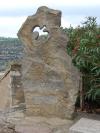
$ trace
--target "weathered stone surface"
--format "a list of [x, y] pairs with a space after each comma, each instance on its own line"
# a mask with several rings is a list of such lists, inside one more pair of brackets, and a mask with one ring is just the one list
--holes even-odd
[[12, 66], [11, 64], [10, 77], [10, 81], [11, 83], [10, 84], [12, 96], [11, 99], [12, 97], [12, 103], [11, 104], [12, 106], [17, 105], [21, 104], [19, 103], [24, 103], [25, 102], [24, 95], [23, 87], [22, 83], [22, 79], [21, 76], [22, 78], [21, 69], [21, 65], [19, 64], [13, 64]]
[[72, 126], [69, 131], [71, 131], [68, 133], [100, 133], [100, 121], [89, 119], [86, 118], [82, 118]]
[[0, 122], [0, 133], [19, 133], [15, 131], [15, 125], [12, 124], [7, 122], [1, 121]]
[[68, 133], [68, 130], [71, 125], [72, 125], [73, 121], [64, 119], [57, 118], [53, 118], [39, 117], [34, 117], [30, 116], [32, 117], [27, 117], [17, 123], [16, 124], [16, 128], [15, 126], [16, 131], [18, 131], [20, 133]]
[[[25, 93], [26, 111], [27, 114], [36, 115], [53, 116], [57, 116], [62, 117], [71, 118], [74, 111], [74, 106], [76, 98], [76, 93], [78, 92], [79, 86], [79, 73], [76, 71], [71, 62], [71, 58], [67, 55], [66, 50], [67, 41], [68, 41], [66, 34], [62, 31], [60, 27], [61, 23], [61, 11], [50, 9], [46, 7], [41, 7], [37, 10], [36, 14], [28, 17], [25, 22], [20, 29], [18, 33], [18, 36], [21, 40], [25, 46], [25, 56], [22, 62], [23, 78], [22, 76], [23, 81], [23, 85]], [[48, 32], [48, 36], [42, 37], [44, 36], [39, 36], [38, 32], [34, 32], [34, 30], [37, 26], [41, 29], [45, 27], [44, 31]]]
[[15, 110], [17, 108], [14, 106], [18, 106], [17, 107], [19, 110], [23, 108], [24, 110], [25, 106], [25, 102], [24, 93], [22, 82], [22, 80], [21, 65], [17, 63], [18, 64], [12, 64], [10, 68], [5, 72], [4, 73], [1, 77], [0, 80], [0, 111], [4, 111], [4, 112], [9, 110], [15, 107]]
[[6, 110], [7, 107], [8, 109], [11, 105], [11, 90], [9, 86], [10, 86], [10, 82], [9, 84], [10, 80], [10, 72], [8, 69], [8, 71], [4, 73], [1, 77], [0, 82], [0, 110]]

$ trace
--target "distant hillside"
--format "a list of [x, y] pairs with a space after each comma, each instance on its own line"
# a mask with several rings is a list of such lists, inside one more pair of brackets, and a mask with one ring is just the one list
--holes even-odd
[[0, 37], [0, 71], [5, 70], [8, 64], [13, 61], [16, 61], [22, 58], [23, 56], [23, 47], [21, 43], [18, 38], [10, 38]]

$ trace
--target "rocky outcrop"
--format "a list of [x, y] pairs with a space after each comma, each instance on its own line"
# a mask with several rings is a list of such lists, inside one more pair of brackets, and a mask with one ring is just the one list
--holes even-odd
[[[61, 11], [50, 9], [46, 7], [41, 7], [37, 10], [36, 14], [28, 17], [20, 29], [18, 33], [18, 36], [21, 40], [25, 46], [25, 56], [22, 62], [22, 71], [23, 76], [22, 78], [25, 96], [26, 108], [26, 115], [31, 115], [54, 116], [70, 118], [72, 117], [74, 110], [74, 106], [76, 98], [76, 95], [78, 91], [79, 87], [79, 73], [75, 69], [72, 64], [71, 62], [71, 58], [67, 55], [66, 50], [67, 41], [68, 41], [66, 34], [62, 31], [60, 27], [61, 25]], [[46, 32], [49, 34], [46, 36], [39, 36], [39, 32], [34, 32], [35, 27], [39, 27], [40, 29], [44, 28], [44, 32]]]

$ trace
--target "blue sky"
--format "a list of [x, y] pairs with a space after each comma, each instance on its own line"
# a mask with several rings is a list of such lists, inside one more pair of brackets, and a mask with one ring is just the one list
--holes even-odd
[[0, 3], [0, 36], [11, 37], [16, 37], [16, 35], [23, 22], [24, 22], [27, 17], [28, 16], [34, 14], [39, 6], [47, 6], [51, 8], [61, 10], [62, 12], [62, 26], [65, 27], [69, 27], [70, 25], [70, 24], [75, 27], [76, 26], [80, 24], [80, 22], [84, 21], [84, 18], [88, 16], [92, 16], [97, 17], [97, 21], [99, 25], [100, 23], [100, 1], [98, 0], [2, 0]]

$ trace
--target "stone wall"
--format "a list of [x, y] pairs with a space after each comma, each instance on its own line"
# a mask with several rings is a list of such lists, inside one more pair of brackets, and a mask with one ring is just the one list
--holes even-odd
[[[20, 29], [18, 33], [18, 36], [21, 40], [25, 46], [25, 55], [23, 60], [22, 61], [22, 80], [25, 94], [26, 110], [26, 114], [29, 115], [38, 115], [47, 116], [49, 117], [56, 116], [64, 118], [72, 118], [74, 111], [74, 107], [79, 87], [79, 77], [80, 79], [79, 73], [74, 67], [72, 64], [71, 58], [67, 55], [66, 48], [67, 42], [68, 40], [66, 34], [62, 31], [60, 27], [61, 23], [61, 11], [50, 9], [46, 7], [41, 7], [37, 10], [36, 14], [28, 17]], [[41, 30], [45, 26], [44, 32], [48, 32], [48, 36], [42, 37], [44, 36], [39, 36], [39, 32], [34, 32], [35, 27], [39, 26]]]
[[1, 77], [0, 80], [0, 110], [5, 110], [3, 111], [9, 110], [15, 106], [25, 105], [24, 90], [23, 91], [22, 78], [21, 65], [17, 64], [13, 64], [12, 66], [11, 64], [11, 68], [5, 72], [4, 73]]
[[10, 82], [12, 97], [12, 106], [18, 105], [22, 103], [25, 103], [24, 94], [23, 85], [22, 84], [22, 80], [21, 65], [19, 64], [13, 64], [12, 66], [11, 64], [10, 77]]
[[0, 110], [6, 110], [6, 108], [10, 108], [11, 102], [11, 94], [10, 81], [10, 71], [9, 70], [3, 74], [0, 79]]

